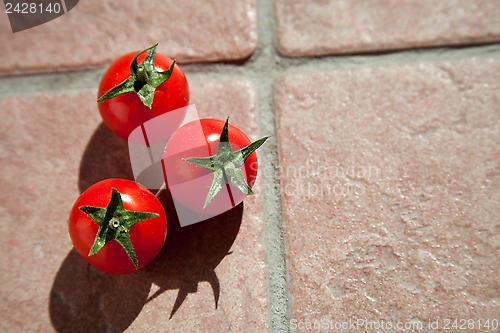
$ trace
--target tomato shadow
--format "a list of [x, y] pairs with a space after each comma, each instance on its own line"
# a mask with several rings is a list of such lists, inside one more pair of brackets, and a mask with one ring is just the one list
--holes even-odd
[[81, 160], [80, 165], [78, 184], [80, 192], [82, 192], [95, 183], [101, 180], [109, 178], [121, 178], [133, 180], [133, 172], [131, 166], [127, 141], [120, 138], [113, 133], [102, 123], [101, 123], [93, 134], [85, 150]]
[[[169, 190], [162, 190], [158, 196], [166, 211], [168, 223], [167, 239], [161, 253], [147, 266], [138, 272], [128, 275], [110, 275], [99, 272], [87, 263], [73, 250], [68, 255], [61, 266], [54, 282], [50, 296], [49, 312], [53, 326], [59, 332], [77, 332], [81, 331], [102, 332], [120, 332], [126, 329], [138, 316], [144, 305], [169, 290], [178, 290], [176, 299], [170, 310], [170, 319], [179, 310], [190, 293], [196, 293], [199, 282], [207, 282], [213, 287], [214, 307], [218, 306], [221, 288], [215, 269], [224, 258], [228, 255], [240, 229], [243, 213], [243, 203], [220, 215], [190, 226], [181, 228]], [[134, 180], [127, 142], [113, 134], [102, 122], [93, 134], [83, 154], [80, 165], [78, 185], [81, 193], [97, 181], [109, 178], [121, 178]], [[158, 172], [158, 165], [153, 165], [137, 177], [155, 178]], [[155, 293], [149, 296], [152, 282], [160, 288]]]
[[147, 300], [151, 285], [150, 281], [146, 278], [144, 272], [140, 271], [129, 275], [112, 275], [103, 273], [95, 269], [81, 258], [73, 248], [63, 262], [57, 274], [50, 292], [49, 309], [50, 320], [56, 331], [62, 333], [87, 332], [122, 332], [126, 330], [139, 314]]
[[[62, 263], [51, 288], [49, 302], [49, 314], [51, 322], [56, 331], [61, 333], [72, 332], [122, 332], [126, 330], [139, 314], [147, 300], [152, 283], [146, 278], [143, 270], [129, 275], [113, 275], [102, 273], [84, 261], [76, 251], [72, 248]], [[102, 122], [94, 132], [85, 149], [80, 164], [78, 184], [81, 193], [97, 181], [109, 178], [118, 178], [133, 179], [128, 150], [128, 143], [110, 132]]]
[[161, 252], [153, 262], [145, 268], [148, 278], [160, 288], [148, 298], [147, 303], [169, 290], [178, 290], [178, 294], [170, 312], [170, 319], [174, 316], [190, 293], [196, 293], [199, 282], [208, 282], [212, 288], [214, 299], [214, 307], [217, 308], [220, 296], [221, 287], [219, 279], [214, 270], [226, 256], [231, 254], [230, 250], [237, 236], [241, 225], [243, 213], [243, 203], [222, 214], [199, 223], [181, 228], [174, 206], [169, 190], [164, 190], [158, 196], [165, 208], [168, 220], [168, 229], [166, 242]]

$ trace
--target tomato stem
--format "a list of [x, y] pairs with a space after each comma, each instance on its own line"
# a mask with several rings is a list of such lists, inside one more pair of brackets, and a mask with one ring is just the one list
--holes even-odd
[[115, 229], [119, 227], [120, 225], [120, 221], [115, 217], [113, 217], [109, 222], [109, 226]]
[[139, 68], [137, 75], [136, 83], [141, 85], [140, 86], [138, 90], [136, 86], [135, 88], [137, 93], [145, 84], [147, 84], [149, 77], [147, 71], [143, 68]]

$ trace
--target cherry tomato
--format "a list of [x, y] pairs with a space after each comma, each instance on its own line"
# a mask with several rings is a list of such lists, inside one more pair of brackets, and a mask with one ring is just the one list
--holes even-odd
[[[108, 128], [116, 134], [126, 140], [133, 130], [147, 121], [160, 115], [189, 105], [189, 86], [184, 73], [177, 64], [173, 64], [173, 60], [161, 54], [156, 54], [156, 45], [141, 52], [131, 52], [120, 57], [112, 63], [102, 77], [98, 90], [98, 106], [101, 117]], [[169, 77], [158, 86], [160, 77]], [[131, 66], [137, 54], [137, 66]], [[184, 115], [179, 114], [179, 124]], [[115, 88], [114, 93], [104, 96]]]
[[256, 179], [258, 168], [258, 162], [255, 150], [265, 142], [267, 137], [263, 138], [252, 143], [246, 135], [238, 128], [221, 120], [206, 118], [190, 122], [182, 126], [175, 131], [167, 143], [164, 153], [163, 165], [165, 169], [166, 179], [174, 201], [194, 212], [202, 214], [213, 215], [222, 213], [241, 203], [247, 194], [253, 194], [252, 187]]
[[167, 220], [162, 204], [150, 191], [138, 183], [124, 179], [114, 178], [101, 181], [91, 186], [79, 196], [71, 210], [68, 224], [70, 237], [77, 252], [89, 263], [103, 272], [117, 274], [131, 273], [145, 266], [157, 256], [164, 244], [167, 232]]

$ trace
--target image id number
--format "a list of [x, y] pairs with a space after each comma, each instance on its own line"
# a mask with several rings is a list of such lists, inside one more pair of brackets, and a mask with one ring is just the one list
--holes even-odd
[[60, 13], [62, 9], [60, 3], [58, 2], [45, 4], [41, 3], [40, 4], [34, 3], [19, 3], [15, 4], [7, 2], [5, 5], [6, 7], [6, 13], [9, 14], [17, 13], [18, 14], [31, 14], [52, 13], [56, 13], [56, 14]]

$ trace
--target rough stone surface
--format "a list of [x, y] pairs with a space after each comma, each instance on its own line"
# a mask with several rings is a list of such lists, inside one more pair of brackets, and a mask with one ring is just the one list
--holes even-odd
[[[126, 142], [113, 135], [102, 125], [95, 103], [95, 91], [71, 92], [13, 96], [1, 98], [0, 153], [2, 172], [0, 179], [0, 211], [2, 216], [0, 246], [2, 253], [0, 286], [0, 332], [99, 332], [103, 331], [116, 332], [179, 331], [190, 332], [250, 332], [267, 330], [267, 297], [263, 247], [261, 234], [263, 226], [260, 184], [256, 184], [256, 195], [245, 199], [244, 204], [213, 220], [183, 228], [173, 216], [171, 200], [165, 193], [159, 196], [165, 204], [169, 215], [169, 227], [166, 246], [158, 258], [143, 270], [129, 276], [113, 276], [100, 273], [85, 263], [72, 248], [67, 231], [67, 221], [69, 210], [79, 193], [98, 180], [111, 177], [132, 178]], [[255, 94], [253, 86], [243, 78], [213, 82], [192, 83], [192, 100], [202, 115], [223, 118], [230, 114], [233, 123], [256, 137]]]
[[374, 321], [422, 323], [424, 329], [430, 320], [450, 318], [479, 319], [498, 318], [500, 288], [498, 203], [500, 199], [500, 106], [499, 61], [470, 59], [445, 63], [420, 63], [379, 67], [366, 67], [322, 73], [288, 74], [276, 85], [277, 125], [282, 180], [283, 214], [287, 243], [293, 318], [301, 321], [328, 320], [335, 322], [363, 318]]
[[183, 1], [182, 5], [172, 2], [159, 3], [145, 0], [128, 2], [126, 6], [119, 0], [88, 0], [79, 2], [77, 6], [59, 18], [28, 30], [12, 33], [8, 20], [4, 19], [0, 20], [0, 40], [2, 40], [2, 51], [0, 55], [0, 74], [10, 74], [71, 70], [103, 66], [122, 54], [139, 49], [144, 49], [159, 41], [158, 51], [181, 62], [235, 61], [249, 57], [253, 52], [257, 44], [256, 27], [256, 14], [254, 0], [235, 1], [227, 0], [212, 2], [201, 2], [194, 0]]
[[366, 1], [350, 1], [328, 0], [311, 1], [287, 0], [275, 0], [277, 20], [277, 47], [282, 54], [293, 57], [298, 56], [323, 55], [344, 53], [377, 52], [387, 50], [446, 45], [454, 45], [500, 41], [500, 3], [496, 1], [480, 0], [481, 1], [453, 0], [438, 1], [422, 0], [388, 1], [384, 0]]
[[[374, 324], [403, 322], [420, 332], [458, 331], [445, 329], [444, 319], [473, 319], [475, 325], [459, 331], [480, 331], [477, 320], [500, 319], [499, 246], [498, 204], [500, 200], [500, 84], [497, 78], [500, 67], [500, 46], [476, 44], [500, 42], [499, 1], [431, 0], [312, 1], [272, 0], [154, 2], [150, 1], [85, 0], [60, 18], [29, 30], [12, 34], [7, 19], [0, 19], [0, 212], [2, 219], [0, 226], [0, 332], [7, 332], [303, 332], [321, 331], [309, 326], [320, 321], [324, 331], [337, 332], [341, 321], [365, 319]], [[245, 198], [244, 204], [217, 218], [181, 229], [167, 191], [158, 194], [169, 215], [168, 240], [158, 258], [138, 273], [126, 276], [108, 276], [87, 265], [72, 248], [66, 226], [69, 209], [78, 195], [94, 182], [111, 177], [133, 178], [127, 144], [107, 130], [101, 122], [94, 100], [98, 82], [107, 65], [121, 54], [157, 43], [159, 52], [181, 61], [191, 87], [191, 100], [201, 117], [227, 118], [254, 140], [267, 134], [272, 136], [259, 151], [259, 176], [254, 188], [257, 195]], [[357, 326], [342, 331], [396, 331], [396, 329]], [[427, 329], [429, 321], [440, 320], [440, 327]]]

